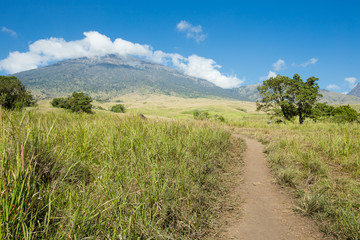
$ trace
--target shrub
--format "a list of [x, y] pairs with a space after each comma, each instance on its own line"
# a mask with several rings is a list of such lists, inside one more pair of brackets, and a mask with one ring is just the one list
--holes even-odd
[[194, 119], [202, 120], [206, 120], [209, 119], [210, 114], [206, 111], [201, 111], [197, 110], [193, 112]]
[[194, 119], [201, 120], [211, 120], [216, 121], [225, 122], [225, 118], [222, 116], [217, 114], [212, 116], [207, 111], [203, 111], [195, 110], [193, 113], [193, 115]]
[[54, 98], [51, 102], [51, 104], [53, 107], [62, 108], [66, 108], [66, 100], [63, 98]]
[[65, 98], [54, 98], [51, 103], [52, 106], [60, 108], [64, 108], [69, 110], [72, 112], [79, 112], [92, 113], [92, 107], [91, 103], [92, 101], [91, 97], [90, 97], [86, 95], [82, 92], [76, 93], [78, 92], [74, 92], [71, 97]]
[[359, 115], [356, 110], [351, 107], [348, 105], [341, 105], [343, 106], [336, 107], [333, 112], [334, 112], [334, 117], [335, 121], [340, 122], [353, 122], [359, 119]]
[[217, 115], [217, 114], [213, 116], [213, 119], [217, 121], [224, 122], [225, 122], [225, 118], [221, 115]]
[[126, 110], [124, 105], [122, 104], [117, 104], [113, 106], [112, 106], [110, 111], [118, 113], [125, 113]]
[[334, 108], [333, 106], [326, 104], [328, 103], [317, 103], [314, 108], [313, 110], [313, 114], [316, 118], [323, 117], [329, 117], [334, 115], [335, 106]]

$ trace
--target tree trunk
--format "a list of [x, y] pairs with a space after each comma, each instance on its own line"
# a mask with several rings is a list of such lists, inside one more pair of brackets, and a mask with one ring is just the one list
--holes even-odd
[[302, 124], [303, 124], [305, 118], [304, 117], [301, 111], [299, 111], [299, 123]]

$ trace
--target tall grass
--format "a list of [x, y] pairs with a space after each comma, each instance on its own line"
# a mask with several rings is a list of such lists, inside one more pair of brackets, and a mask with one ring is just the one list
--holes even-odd
[[225, 162], [227, 148], [229, 144], [229, 134], [223, 130], [190, 123], [145, 121], [135, 116], [121, 118], [115, 115], [98, 113], [94, 115], [59, 113], [10, 112], [2, 110], [0, 120], [1, 131], [0, 146], [1, 166], [0, 173], [0, 239], [202, 239], [210, 227], [214, 210], [223, 191], [219, 176], [221, 170]]
[[255, 135], [266, 144], [269, 160], [279, 183], [293, 188], [297, 194], [297, 210], [305, 214], [317, 218], [324, 231], [335, 235], [340, 239], [360, 239], [360, 124], [354, 123], [339, 124], [322, 122], [314, 123], [309, 121], [303, 125], [294, 123], [280, 124], [267, 124], [265, 119], [259, 119], [252, 121], [245, 121], [237, 124], [243, 127], [247, 127], [249, 132]]

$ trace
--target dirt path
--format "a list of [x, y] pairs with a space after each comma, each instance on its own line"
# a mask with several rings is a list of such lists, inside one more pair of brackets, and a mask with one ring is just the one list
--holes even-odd
[[298, 239], [325, 239], [322, 233], [317, 229], [315, 224], [309, 219], [293, 213], [293, 204], [290, 197], [278, 186], [276, 185], [268, 167], [266, 158], [263, 145], [256, 140], [242, 134], [234, 132], [232, 137], [243, 138], [246, 142], [247, 148], [244, 157], [244, 164], [242, 172], [243, 181], [235, 187], [229, 197], [236, 199], [241, 199], [242, 205], [240, 211], [233, 211], [225, 215], [227, 225], [225, 230], [220, 238], [225, 239], [263, 240]]

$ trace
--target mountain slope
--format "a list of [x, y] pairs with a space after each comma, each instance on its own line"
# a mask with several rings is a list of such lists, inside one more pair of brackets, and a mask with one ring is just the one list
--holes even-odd
[[360, 83], [359, 83], [346, 95], [357, 96], [355, 97], [360, 97]]
[[38, 95], [44, 95], [41, 97], [50, 97], [67, 95], [75, 91], [83, 91], [94, 96], [100, 96], [106, 98], [110, 98], [118, 96], [122, 94], [134, 92], [141, 93], [155, 93], [188, 97], [207, 97], [214, 96], [226, 98], [233, 98], [240, 99], [241, 97], [234, 91], [223, 89], [203, 79], [196, 78], [185, 75], [173, 69], [147, 61], [131, 57], [117, 57], [113, 55], [102, 57], [84, 58], [68, 60], [44, 67], [15, 74], [24, 84], [28, 88]]
[[[322, 102], [326, 102], [330, 104], [360, 104], [360, 99], [359, 97], [351, 96], [335, 92], [333, 92], [325, 90], [320, 90], [319, 92], [324, 96], [319, 100]], [[258, 93], [257, 88], [260, 84], [254, 84], [256, 85], [252, 85], [242, 86], [238, 88], [238, 94], [242, 96], [243, 98], [253, 102], [261, 99]]]
[[[81, 58], [62, 61], [49, 66], [22, 72], [15, 74], [23, 83], [39, 99], [56, 97], [69, 95], [75, 91], [82, 91], [87, 93], [96, 98], [107, 99], [115, 98], [128, 93], [151, 94], [161, 94], [185, 97], [217, 97], [234, 99], [254, 102], [260, 98], [257, 89], [259, 84], [243, 86], [232, 89], [224, 89], [217, 86], [206, 80], [188, 76], [173, 69], [168, 67], [133, 57], [118, 57], [114, 55], [109, 55], [104, 57]], [[320, 92], [323, 96], [322, 100], [329, 103], [346, 104], [360, 103], [360, 98], [329, 91], [321, 90]]]

